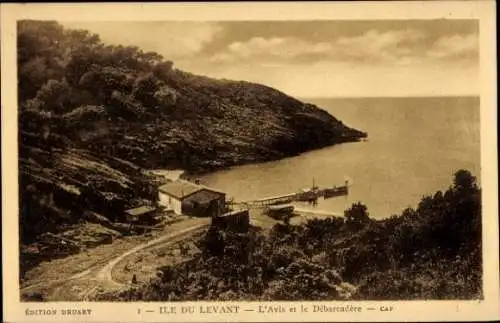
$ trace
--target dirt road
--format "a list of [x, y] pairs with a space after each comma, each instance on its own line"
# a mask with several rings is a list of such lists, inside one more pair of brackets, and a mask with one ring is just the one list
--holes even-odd
[[[88, 300], [93, 295], [100, 290], [108, 291], [127, 288], [129, 285], [114, 281], [112, 274], [114, 267], [121, 261], [129, 256], [138, 254], [151, 247], [155, 246], [172, 244], [188, 237], [198, 231], [208, 228], [211, 219], [199, 218], [189, 218], [166, 227], [164, 234], [157, 238], [137, 244], [133, 247], [129, 247], [134, 241], [117, 241], [112, 244], [88, 250], [86, 256], [92, 260], [93, 265], [86, 269], [72, 274], [71, 269], [80, 263], [82, 255], [70, 257], [40, 266], [37, 271], [37, 282], [21, 289], [21, 293], [32, 292], [41, 292], [47, 301], [75, 301]], [[47, 280], [43, 277], [54, 277], [54, 271], [59, 274], [60, 278]]]

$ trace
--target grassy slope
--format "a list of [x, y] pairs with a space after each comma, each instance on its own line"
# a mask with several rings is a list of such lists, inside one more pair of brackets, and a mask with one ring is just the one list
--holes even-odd
[[276, 224], [268, 235], [252, 228], [248, 233], [240, 234], [212, 230], [198, 243], [202, 252], [187, 262], [162, 268], [162, 275], [126, 292], [100, 295], [99, 300], [168, 301], [220, 300], [340, 300], [344, 299], [369, 300], [452, 299], [482, 299], [481, 220], [481, 192], [468, 172], [462, 170], [456, 174], [454, 184], [448, 190], [423, 198], [416, 209], [405, 210], [401, 215], [382, 220], [371, 220], [362, 208], [354, 207], [347, 211], [345, 218], [315, 219], [301, 225]]

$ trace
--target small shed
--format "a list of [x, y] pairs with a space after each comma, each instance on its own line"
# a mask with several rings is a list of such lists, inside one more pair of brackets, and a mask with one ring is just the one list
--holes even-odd
[[152, 206], [142, 206], [135, 208], [126, 210], [125, 213], [126, 218], [128, 223], [143, 224], [152, 224], [155, 222], [155, 218], [156, 208]]
[[247, 232], [250, 226], [250, 218], [248, 209], [244, 209], [242, 210], [237, 210], [226, 213], [216, 217], [212, 217], [212, 226], [222, 230], [228, 230], [238, 232]]
[[162, 206], [173, 211], [175, 213], [196, 216], [212, 216], [219, 215], [225, 211], [225, 193], [202, 185], [182, 180], [178, 180], [162, 185], [159, 189], [159, 196], [158, 203]]

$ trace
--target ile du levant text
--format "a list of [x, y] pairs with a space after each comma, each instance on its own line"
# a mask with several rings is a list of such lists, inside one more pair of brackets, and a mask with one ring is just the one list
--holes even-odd
[[[192, 314], [196, 313], [201, 314], [237, 314], [243, 311], [249, 312], [266, 313], [304, 312], [320, 313], [323, 312], [362, 312], [362, 307], [350, 305], [341, 306], [323, 305], [310, 305], [312, 306], [298, 305], [285, 306], [283, 305], [260, 305], [249, 307], [245, 307], [238, 305], [211, 305], [207, 306], [159, 306], [159, 314]], [[390, 311], [393, 309], [388, 307], [384, 309], [381, 308], [380, 311]]]

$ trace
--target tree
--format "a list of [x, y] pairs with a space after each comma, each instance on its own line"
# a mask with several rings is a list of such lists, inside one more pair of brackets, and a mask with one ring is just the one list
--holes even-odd
[[223, 235], [216, 227], [210, 228], [205, 237], [204, 245], [203, 247], [203, 251], [206, 256], [222, 256], [224, 252], [225, 245]]
[[344, 212], [344, 216], [347, 224], [353, 227], [358, 228], [362, 227], [362, 226], [370, 221], [369, 214], [366, 206], [360, 202], [357, 202], [352, 205], [350, 209], [349, 209]]
[[21, 107], [28, 109], [52, 111], [57, 114], [61, 114], [71, 110], [69, 99], [70, 99], [70, 88], [68, 84], [64, 79], [60, 81], [56, 80], [50, 79], [38, 90], [36, 96], [32, 99], [26, 101]]
[[461, 169], [461, 170], [456, 171], [454, 175], [453, 186], [456, 191], [464, 191], [469, 192], [472, 190], [477, 190], [476, 177], [473, 176], [470, 172], [471, 171]]
[[157, 99], [155, 98], [155, 94], [160, 88], [159, 80], [151, 73], [136, 78], [133, 89], [133, 94], [134, 98], [142, 102], [146, 107], [150, 108], [154, 108], [158, 103]]
[[171, 76], [171, 73], [173, 69], [173, 62], [169, 61], [161, 62], [159, 61], [162, 59], [154, 58], [154, 53], [147, 53], [143, 55], [149, 56], [148, 57], [147, 61], [157, 61], [157, 62], [153, 70], [154, 74], [160, 79], [164, 81], [170, 80]]

